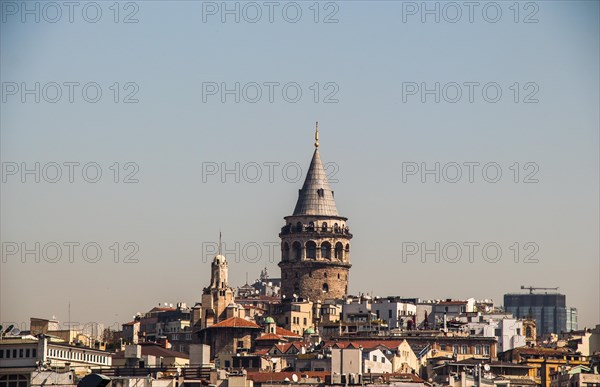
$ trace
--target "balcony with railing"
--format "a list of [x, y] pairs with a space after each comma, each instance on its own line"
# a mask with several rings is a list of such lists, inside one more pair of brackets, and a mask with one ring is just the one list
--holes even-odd
[[309, 233], [322, 236], [324, 235], [352, 237], [348, 227], [330, 227], [322, 226], [300, 225], [287, 225], [282, 227], [280, 235], [285, 235], [295, 233]]

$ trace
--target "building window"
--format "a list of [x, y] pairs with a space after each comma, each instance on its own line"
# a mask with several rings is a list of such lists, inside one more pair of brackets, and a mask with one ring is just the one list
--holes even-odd
[[457, 345], [453, 345], [453, 353], [458, 354], [459, 348], [459, 346]]
[[392, 318], [392, 310], [390, 310], [392, 309], [388, 310], [388, 318]]
[[385, 357], [382, 356], [381, 359], [381, 363], [385, 363]]
[[18, 374], [9, 374], [11, 375], [6, 375], [0, 376], [0, 387], [27, 387], [28, 383], [28, 379], [29, 378], [24, 375]]
[[287, 260], [289, 259], [289, 255], [290, 249], [289, 244], [286, 242], [284, 242], [282, 248], [282, 258], [283, 260]]
[[312, 259], [316, 259], [316, 243], [313, 241], [308, 241], [306, 244], [306, 250], [307, 258]]
[[482, 349], [481, 345], [476, 345], [475, 350], [475, 354], [480, 355], [482, 354]]
[[466, 345], [462, 345], [462, 352], [463, 354], [467, 354], [469, 353], [468, 348], [468, 346]]
[[25, 351], [25, 357], [29, 358], [30, 356], [30, 350], [28, 347]]
[[343, 260], [343, 245], [341, 242], [337, 242], [335, 246], [335, 258], [339, 260]]
[[307, 318], [304, 318], [303, 321], [303, 322], [306, 327], [307, 323]]
[[484, 352], [485, 355], [490, 355], [490, 345], [485, 345], [483, 346]]
[[377, 356], [375, 355], [373, 355], [373, 361], [377, 362], [375, 361], [377, 361]]
[[0, 349], [0, 358], [4, 358], [4, 350], [2, 349]]
[[323, 242], [321, 245], [321, 258], [327, 259], [331, 259], [331, 244], [328, 242]]
[[293, 259], [298, 260], [302, 259], [301, 258], [301, 256], [302, 248], [300, 242], [296, 241], [292, 243], [292, 251]]

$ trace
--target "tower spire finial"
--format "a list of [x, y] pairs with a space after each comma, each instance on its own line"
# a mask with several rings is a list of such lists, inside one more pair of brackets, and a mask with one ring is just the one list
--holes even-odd
[[315, 148], [318, 148], [319, 146], [319, 138], [318, 134], [319, 136], [318, 129], [318, 120], [316, 123], [315, 140]]
[[218, 255], [222, 255], [222, 240], [221, 229], [219, 232], [219, 248]]

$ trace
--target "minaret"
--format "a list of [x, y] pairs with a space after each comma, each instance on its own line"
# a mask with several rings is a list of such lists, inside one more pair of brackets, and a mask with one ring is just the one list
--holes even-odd
[[315, 133], [315, 149], [303, 187], [299, 191], [299, 196], [293, 214], [284, 218], [286, 222], [279, 235], [281, 239], [282, 258], [280, 263], [282, 284], [282, 294], [287, 299], [299, 297], [313, 301], [335, 298], [341, 298], [347, 294], [348, 276], [351, 265], [349, 260], [351, 235], [347, 223], [347, 218], [339, 216], [334, 199], [334, 194], [329, 185], [325, 171], [319, 155], [319, 135], [317, 122]]

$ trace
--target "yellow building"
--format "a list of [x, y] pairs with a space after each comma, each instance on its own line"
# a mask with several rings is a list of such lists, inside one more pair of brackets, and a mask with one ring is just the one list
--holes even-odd
[[529, 372], [529, 376], [534, 378], [537, 384], [543, 387], [550, 387], [551, 383], [551, 374], [557, 372], [561, 366], [568, 366], [589, 365], [589, 361], [588, 357], [577, 354], [566, 348], [558, 348], [558, 349], [539, 347], [517, 347], [502, 354], [502, 360], [525, 365], [532, 367]]

